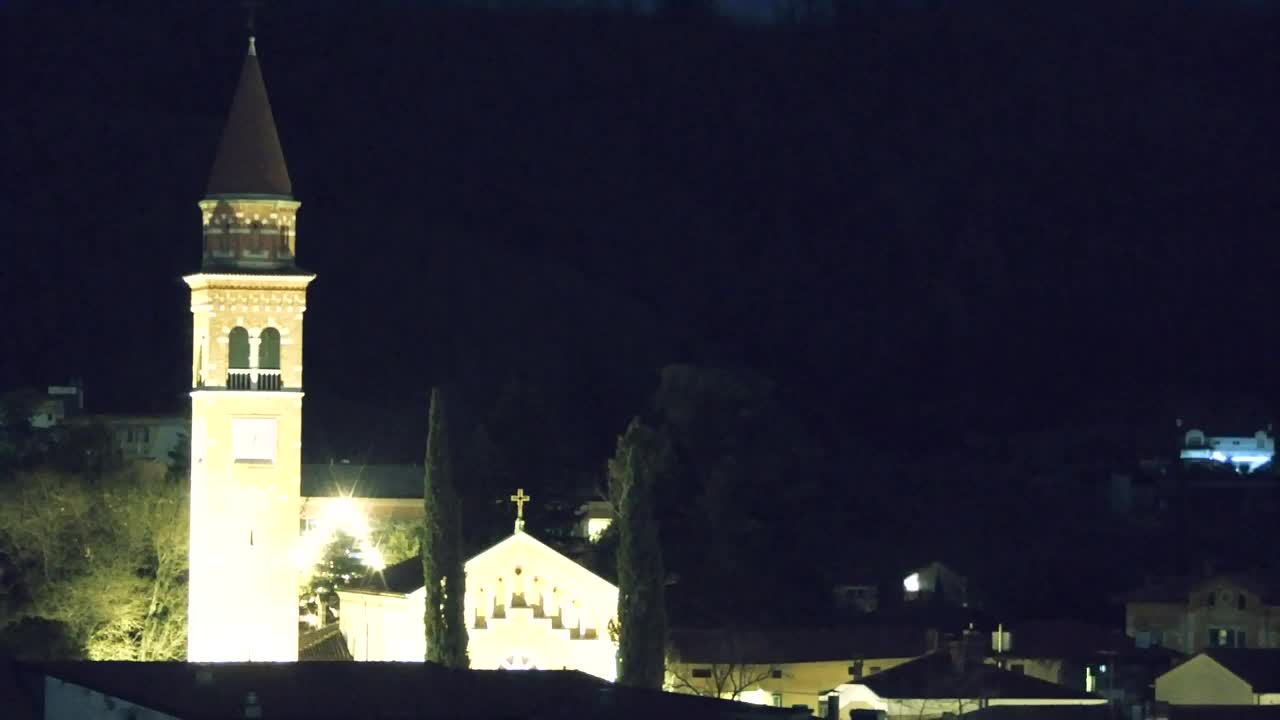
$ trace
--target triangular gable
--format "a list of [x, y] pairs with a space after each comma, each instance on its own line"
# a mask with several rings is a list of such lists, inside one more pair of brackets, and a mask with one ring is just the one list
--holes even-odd
[[1157, 700], [1178, 704], [1217, 704], [1217, 700], [1211, 698], [1252, 696], [1253, 690], [1248, 681], [1205, 651], [1191, 657], [1155, 678], [1154, 684]]
[[517, 532], [471, 558], [464, 566], [468, 575], [479, 574], [507, 552], [518, 547], [523, 548], [532, 555], [566, 577], [616, 593], [617, 587], [556, 550], [525, 532]]
[[[464, 570], [471, 576], [480, 574], [490, 561], [502, 555], [514, 546], [525, 548], [532, 555], [559, 573], [578, 582], [616, 593], [617, 587], [561, 553], [525, 532], [517, 532], [474, 556], [465, 563]], [[372, 574], [367, 581], [342, 588], [338, 592], [376, 595], [388, 595], [405, 597], [422, 594], [423, 588], [421, 555], [409, 559], [388, 567], [380, 573]]]

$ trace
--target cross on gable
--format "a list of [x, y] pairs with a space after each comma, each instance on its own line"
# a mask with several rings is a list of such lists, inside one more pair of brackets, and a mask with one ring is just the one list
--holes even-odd
[[515, 525], [516, 532], [521, 532], [524, 526], [523, 513], [523, 507], [524, 503], [530, 501], [531, 497], [524, 494], [523, 488], [518, 488], [516, 494], [511, 496], [509, 499], [517, 504], [517, 517]]

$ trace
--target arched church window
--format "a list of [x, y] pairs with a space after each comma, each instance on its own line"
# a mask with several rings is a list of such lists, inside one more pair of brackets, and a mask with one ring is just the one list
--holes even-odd
[[263, 329], [260, 335], [259, 356], [258, 368], [280, 370], [280, 333], [276, 328], [268, 327]]
[[236, 327], [231, 330], [228, 337], [228, 365], [227, 388], [235, 390], [246, 390], [251, 389], [250, 357], [250, 347], [248, 333], [244, 327]]
[[228, 367], [232, 369], [247, 369], [251, 366], [249, 362], [250, 352], [248, 331], [242, 327], [236, 327], [231, 330], [228, 338], [229, 346]]

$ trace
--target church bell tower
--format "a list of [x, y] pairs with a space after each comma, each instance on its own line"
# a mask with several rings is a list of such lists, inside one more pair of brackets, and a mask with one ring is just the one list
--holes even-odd
[[203, 201], [199, 202], [203, 228], [203, 254], [200, 272], [183, 278], [190, 287], [193, 331], [188, 661], [293, 661], [297, 659], [298, 573], [293, 557], [299, 535], [303, 320], [307, 286], [314, 277], [295, 266], [296, 215], [300, 202], [295, 201], [252, 37]]

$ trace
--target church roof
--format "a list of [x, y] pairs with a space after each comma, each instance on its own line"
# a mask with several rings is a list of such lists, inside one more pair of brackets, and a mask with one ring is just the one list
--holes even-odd
[[209, 196], [262, 195], [291, 197], [291, 184], [253, 42], [251, 37], [249, 50], [245, 59], [206, 191]]
[[303, 497], [325, 497], [346, 496], [360, 498], [423, 499], [423, 466], [413, 464], [364, 464], [304, 463], [301, 467], [301, 485]]
[[18, 664], [19, 704], [35, 707], [43, 703], [45, 677], [55, 678], [167, 715], [195, 720], [250, 717], [334, 720], [341, 718], [381, 718], [385, 720], [418, 720], [486, 718], [530, 719], [696, 717], [710, 719], [762, 720], [808, 717], [804, 712], [614, 685], [577, 671], [454, 670], [430, 663], [386, 662], [327, 662], [191, 664], [179, 662], [126, 662], [108, 661]]
[[424, 586], [422, 558], [420, 554], [386, 567], [380, 572], [374, 573], [344, 589], [353, 591], [382, 592], [407, 595]]
[[[408, 595], [423, 587], [424, 581], [421, 555], [416, 556], [386, 567], [381, 572], [373, 573], [343, 589], [343, 591], [399, 594]], [[581, 565], [525, 532], [517, 532], [469, 559], [465, 564], [469, 566], [478, 561], [482, 562], [486, 555], [513, 543], [522, 543], [551, 554], [587, 577], [613, 588], [613, 585]]]

